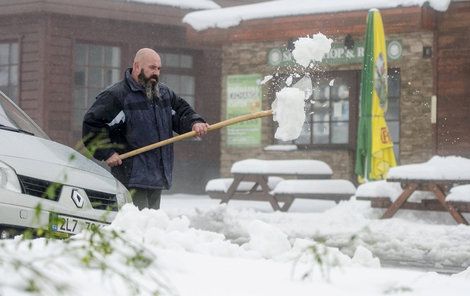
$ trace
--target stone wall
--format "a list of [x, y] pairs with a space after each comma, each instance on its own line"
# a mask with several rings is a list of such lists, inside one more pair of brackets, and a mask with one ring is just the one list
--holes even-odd
[[[390, 35], [389, 39], [399, 39], [403, 47], [402, 57], [396, 62], [389, 62], [389, 68], [399, 68], [401, 75], [400, 120], [400, 164], [405, 164], [429, 160], [433, 150], [432, 133], [430, 118], [431, 114], [430, 103], [433, 92], [433, 72], [432, 59], [422, 57], [423, 46], [433, 46], [433, 34], [428, 31], [408, 34]], [[272, 159], [316, 159], [325, 161], [331, 166], [334, 172], [334, 178], [344, 178], [354, 180], [354, 148], [331, 149], [333, 148], [290, 151], [265, 151], [263, 147], [274, 144], [273, 123], [271, 118], [263, 118], [262, 123], [262, 145], [254, 148], [237, 148], [227, 147], [226, 143], [227, 137], [226, 130], [221, 130], [221, 176], [230, 176], [230, 168], [234, 161], [249, 158]], [[226, 87], [225, 78], [229, 75], [258, 73], [256, 74], [267, 75], [290, 73], [290, 67], [273, 67], [267, 64], [267, 53], [272, 48], [279, 48], [287, 46], [285, 42], [252, 42], [231, 44], [223, 47], [223, 57], [222, 76], [223, 74], [221, 113], [222, 118], [226, 119]], [[323, 71], [360, 70], [361, 64], [351, 64], [347, 65], [325, 66]], [[269, 109], [268, 90], [264, 86], [263, 93], [263, 110]], [[342, 40], [338, 38], [334, 42], [341, 42]], [[354, 143], [349, 147], [354, 147]]]

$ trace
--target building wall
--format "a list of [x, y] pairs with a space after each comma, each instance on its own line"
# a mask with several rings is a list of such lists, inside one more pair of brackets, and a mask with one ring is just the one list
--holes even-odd
[[46, 18], [42, 17], [26, 16], [21, 17], [4, 17], [0, 18], [0, 42], [18, 42], [20, 50], [19, 57], [21, 62], [19, 70], [19, 83], [20, 87], [17, 99], [24, 111], [40, 125], [43, 126], [45, 122], [44, 115], [44, 105], [42, 100], [44, 92], [44, 77], [45, 73], [42, 66], [45, 53], [45, 49], [42, 41], [46, 34], [45, 26]]
[[[431, 59], [422, 57], [423, 46], [433, 46], [433, 32], [415, 32], [415, 33], [397, 34], [389, 35], [388, 38], [401, 40], [403, 51], [401, 59], [397, 62], [389, 62], [389, 68], [400, 68], [401, 78], [400, 117], [401, 124], [400, 129], [400, 156], [401, 164], [426, 161], [432, 154], [432, 146], [431, 111], [430, 104], [433, 93], [433, 64]], [[248, 149], [226, 147], [227, 133], [223, 129], [222, 134], [221, 175], [230, 176], [230, 168], [234, 161], [249, 158], [274, 159], [316, 159], [325, 161], [333, 168], [335, 178], [353, 179], [354, 161], [354, 143], [347, 149], [324, 149], [289, 151], [264, 151], [264, 147], [274, 143], [273, 130], [273, 123], [271, 118], [263, 118], [262, 123], [262, 146]], [[222, 117], [226, 118], [227, 91], [225, 81], [226, 75], [259, 73], [264, 76], [276, 73], [289, 73], [289, 67], [275, 69], [267, 64], [267, 53], [272, 48], [286, 47], [286, 41], [267, 41], [265, 42], [241, 42], [223, 46], [223, 61], [222, 72], [224, 79], [222, 86], [222, 100], [221, 111]], [[321, 71], [346, 70], [360, 70], [362, 65], [354, 64], [352, 65], [322, 66]], [[270, 109], [267, 87], [263, 89], [263, 110]], [[335, 37], [335, 41], [343, 41], [340, 37]], [[363, 38], [360, 36], [352, 36], [356, 38]]]
[[445, 155], [460, 155], [466, 157], [470, 157], [470, 48], [470, 1], [464, 2], [454, 2], [446, 13], [439, 14], [438, 21], [436, 47], [437, 51], [436, 55], [437, 75], [437, 104], [438, 110], [436, 128], [438, 148], [437, 146], [437, 153]]

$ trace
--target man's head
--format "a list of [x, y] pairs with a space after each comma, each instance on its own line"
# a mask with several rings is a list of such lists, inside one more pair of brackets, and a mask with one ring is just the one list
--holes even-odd
[[136, 52], [133, 64], [132, 75], [133, 79], [141, 84], [146, 89], [147, 97], [152, 98], [155, 91], [155, 87], [159, 80], [161, 65], [161, 59], [159, 55], [153, 50], [149, 48], [143, 48]]

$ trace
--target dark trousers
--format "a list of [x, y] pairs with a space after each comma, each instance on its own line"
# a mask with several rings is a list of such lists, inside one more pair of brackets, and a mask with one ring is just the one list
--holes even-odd
[[133, 204], [138, 207], [139, 211], [145, 208], [156, 209], [160, 209], [161, 191], [160, 189], [150, 189], [134, 188], [130, 188], [131, 193], [133, 193], [132, 196]]

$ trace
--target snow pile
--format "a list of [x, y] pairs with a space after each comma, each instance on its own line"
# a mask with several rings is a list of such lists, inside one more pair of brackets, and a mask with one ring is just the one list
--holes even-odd
[[374, 257], [371, 251], [370, 251], [366, 248], [362, 246], [358, 246], [356, 250], [352, 259], [352, 261], [360, 266], [365, 266], [373, 268], [379, 268], [381, 267], [380, 260], [376, 257]]
[[[360, 185], [357, 189], [355, 196], [361, 198], [369, 199], [374, 198], [382, 198], [387, 197], [393, 202], [398, 198], [403, 191], [401, 187], [400, 183], [394, 182], [389, 182], [382, 180], [380, 181], [370, 181]], [[435, 199], [434, 193], [428, 191], [424, 191], [416, 190], [408, 199], [407, 201], [412, 202], [420, 202], [424, 199]]]
[[309, 66], [310, 62], [320, 62], [326, 54], [330, 51], [333, 40], [320, 33], [317, 33], [310, 38], [308, 37], [303, 37], [294, 42], [295, 48], [292, 52], [292, 54], [297, 63], [305, 67]]
[[322, 161], [316, 160], [297, 159], [285, 160], [272, 160], [250, 159], [234, 162], [231, 168], [231, 173], [248, 174], [287, 175], [332, 175], [332, 170], [329, 165]]
[[458, 278], [462, 278], [468, 280], [470, 280], [470, 267], [468, 268], [464, 271], [460, 273], [453, 275], [452, 277]]
[[191, 25], [194, 29], [199, 31], [211, 28], [227, 28], [239, 25], [242, 21], [267, 18], [282, 17], [313, 14], [343, 12], [347, 11], [368, 10], [372, 8], [383, 9], [390, 8], [403, 7], [422, 6], [428, 2], [432, 8], [439, 11], [446, 11], [450, 3], [450, 0], [370, 0], [357, 0], [353, 1], [349, 0], [324, 1], [316, 0], [296, 0], [293, 6], [291, 0], [278, 0], [246, 5], [230, 7], [219, 9], [194, 12], [188, 14], [183, 18], [183, 22]]
[[291, 246], [289, 242], [286, 234], [276, 227], [273, 226], [258, 220], [254, 220], [256, 221], [251, 222], [248, 229], [250, 239], [248, 243], [243, 246], [249, 250], [253, 250], [260, 254], [264, 258], [274, 258], [287, 252], [291, 251]]
[[[421, 222], [417, 219], [401, 219], [377, 220], [369, 207], [360, 202], [345, 202], [323, 213], [316, 213], [311, 206], [316, 204], [310, 200], [301, 207], [309, 213], [262, 213], [248, 207], [254, 203], [249, 201], [240, 209], [204, 203], [213, 200], [190, 197], [173, 199], [173, 207], [168, 207], [171, 196], [163, 196], [163, 206], [168, 209], [139, 211], [132, 205], [123, 206], [112, 225], [104, 228], [104, 232], [123, 231], [121, 241], [108, 236], [103, 238], [114, 251], [102, 260], [114, 270], [103, 271], [100, 264], [87, 267], [83, 264], [87, 249], [83, 248], [91, 238], [87, 233], [76, 235], [69, 244], [73, 249], [66, 249], [66, 241], [37, 239], [21, 244], [16, 240], [5, 240], [0, 247], [0, 269], [3, 275], [0, 281], [0, 294], [5, 295], [34, 295], [26, 290], [28, 273], [7, 262], [26, 262], [48, 277], [49, 282], [42, 282], [39, 276], [36, 283], [69, 285], [65, 295], [135, 295], [127, 284], [133, 284], [141, 289], [139, 295], [153, 295], [152, 291], [156, 288], [164, 295], [198, 296], [223, 295], [283, 296], [288, 295], [356, 295], [369, 296], [393, 294], [406, 286], [407, 295], [439, 296], [444, 295], [465, 296], [470, 289], [468, 270], [454, 276], [450, 276], [399, 269], [381, 268], [377, 255], [392, 254], [403, 260], [408, 256], [434, 257], [443, 260], [452, 260], [461, 264], [470, 264], [469, 249], [470, 230], [468, 226], [442, 225]], [[141, 254], [153, 259], [141, 272], [131, 267], [126, 256], [140, 249], [145, 251]], [[311, 239], [323, 240], [328, 245], [337, 245], [336, 249], [315, 242]], [[60, 294], [45, 289], [43, 295]]]
[[275, 134], [275, 138], [285, 141], [288, 141], [296, 139], [300, 136], [305, 119], [305, 102], [306, 96], [305, 92], [295, 88], [289, 88], [287, 87], [276, 93], [276, 98], [272, 104], [273, 116], [273, 120], [278, 122], [279, 126]]
[[[324, 201], [296, 199], [287, 213], [273, 212], [269, 202], [241, 201], [230, 201], [228, 205], [218, 205], [218, 201], [203, 196], [192, 201], [180, 195], [163, 197], [162, 204], [167, 205], [166, 212], [172, 217], [186, 216], [194, 228], [223, 234], [227, 238], [239, 244], [244, 244], [250, 241], [250, 224], [257, 220], [275, 227], [285, 233], [294, 249], [295, 240], [307, 238], [325, 242], [329, 247], [336, 247], [349, 256], [353, 256], [358, 245], [362, 245], [377, 256], [389, 262], [393, 260], [419, 263], [432, 266], [456, 266], [461, 268], [470, 266], [470, 245], [466, 242], [470, 241], [470, 226], [458, 225], [448, 212], [431, 212], [403, 210], [398, 211], [392, 219], [379, 219], [385, 210], [371, 208], [369, 202], [352, 200], [340, 202], [337, 206], [333, 201]], [[470, 214], [464, 213], [465, 218], [470, 220]], [[196, 210], [187, 204], [196, 205]]]
[[[13, 240], [1, 241], [0, 250], [0, 270], [3, 275], [0, 281], [0, 295], [113, 295], [120, 296], [137, 294], [136, 289], [142, 295], [150, 295], [157, 290], [164, 295], [170, 295], [167, 288], [171, 285], [160, 266], [155, 260], [155, 253], [147, 248], [138, 241], [132, 241], [124, 233], [116, 236], [105, 230], [101, 236], [84, 233], [78, 234], [69, 241], [37, 239], [30, 241], [22, 241], [18, 236]], [[149, 269], [146, 274], [141, 273], [136, 266], [143, 266], [148, 265]]]
[[138, 2], [150, 4], [155, 4], [159, 5], [170, 6], [185, 9], [217, 9], [221, 7], [213, 1], [209, 0], [126, 0], [129, 2]]
[[355, 185], [348, 180], [335, 179], [319, 180], [297, 180], [286, 180], [282, 181], [274, 188], [273, 193], [276, 194], [287, 194], [292, 193], [303, 194], [317, 194], [319, 195], [324, 194], [326, 195], [331, 194], [335, 194], [354, 195], [356, 191]]
[[429, 3], [432, 8], [438, 11], [446, 11], [448, 8], [451, 1], [452, 0], [428, 0], [427, 2]]
[[[404, 165], [391, 168], [388, 174], [388, 179], [408, 180], [444, 180], [467, 181], [470, 183], [470, 159], [456, 156], [450, 156], [446, 157], [434, 156], [428, 162], [416, 164]], [[379, 181], [374, 181], [365, 183], [359, 186], [356, 193], [356, 197], [372, 198], [379, 197], [389, 197], [391, 201], [395, 201], [403, 191], [399, 183], [395, 182]], [[452, 188], [446, 198], [447, 201], [451, 201], [470, 202], [470, 185], [461, 185]], [[427, 191], [422, 191], [416, 190], [408, 200], [411, 202], [419, 202], [424, 199], [436, 199], [434, 193]]]
[[298, 149], [297, 145], [269, 145], [263, 148], [265, 149], [262, 150], [269, 151], [294, 151], [298, 150]]
[[470, 185], [464, 185], [460, 186], [457, 186], [452, 188], [446, 198], [447, 201], [455, 201], [470, 202]]
[[456, 156], [440, 157], [442, 156], [433, 156], [428, 162], [416, 164], [404, 165], [392, 168], [390, 170], [388, 174], [388, 179], [415, 179], [438, 180], [470, 180], [470, 159]]
[[110, 228], [126, 231], [133, 240], [138, 241], [144, 241], [146, 245], [157, 246], [163, 249], [178, 251], [184, 251], [205, 254], [212, 254], [216, 256], [230, 256], [252, 257], [255, 255], [249, 255], [249, 250], [246, 251], [238, 246], [226, 241], [224, 235], [218, 233], [194, 229], [190, 227], [188, 218], [184, 216], [170, 219], [164, 211], [158, 211], [146, 209], [140, 211], [132, 205], [127, 205], [121, 209], [112, 224]]
[[[212, 191], [221, 192], [228, 192], [229, 187], [233, 184], [233, 178], [219, 178], [213, 179], [208, 181], [205, 188], [206, 192]], [[241, 181], [237, 188], [237, 191], [250, 191], [254, 186], [256, 182], [248, 181]], [[272, 189], [276, 187], [278, 183], [282, 181], [283, 179], [279, 177], [268, 177], [268, 186]], [[255, 191], [261, 191], [261, 187], [258, 185]]]
[[388, 197], [393, 201], [398, 198], [402, 191], [400, 183], [392, 182], [387, 182], [382, 180], [380, 181], [373, 181], [362, 184], [358, 187], [356, 193], [356, 197], [374, 198], [377, 197]]

